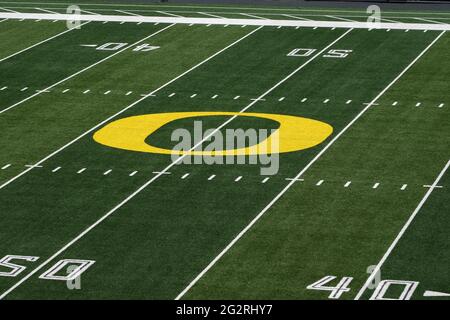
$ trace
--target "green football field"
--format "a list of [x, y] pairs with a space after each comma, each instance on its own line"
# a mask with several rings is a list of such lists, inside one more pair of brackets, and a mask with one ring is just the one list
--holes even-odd
[[[450, 12], [416, 12], [411, 10], [382, 12], [382, 29], [359, 26], [367, 20], [366, 10], [239, 7], [163, 4], [144, 5], [93, 3], [80, 4], [83, 15], [146, 18], [163, 16], [162, 22], [98, 21], [83, 20], [79, 29], [68, 29], [66, 21], [55, 18], [66, 11], [68, 4], [61, 2], [0, 1], [0, 299], [450, 299], [450, 169], [450, 35], [447, 31]], [[189, 117], [166, 122], [140, 143], [172, 150], [171, 132], [182, 127], [192, 133], [194, 121], [202, 121], [203, 127], [223, 131], [227, 129], [278, 129], [281, 123], [258, 115], [285, 115], [316, 120], [331, 126], [333, 132], [316, 145], [296, 151], [279, 153], [279, 168], [275, 175], [261, 175], [259, 164], [184, 164], [174, 162], [169, 154], [134, 151], [99, 143], [93, 136], [117, 121], [137, 116], [185, 112], [195, 113]], [[204, 18], [259, 20], [275, 25], [230, 24], [218, 22], [202, 23]], [[130, 144], [138, 129], [130, 128], [116, 140]], [[308, 26], [284, 26], [285, 20], [312, 24]], [[165, 22], [169, 18], [180, 18], [179, 23]], [[293, 141], [305, 139], [298, 132]], [[56, 15], [54, 19], [38, 15]]]

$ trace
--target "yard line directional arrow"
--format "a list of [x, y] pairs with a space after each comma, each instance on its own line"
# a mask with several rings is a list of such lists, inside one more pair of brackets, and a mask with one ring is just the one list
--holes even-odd
[[426, 297], [450, 297], [450, 293], [446, 293], [434, 291], [428, 291], [428, 290], [424, 292], [423, 296]]

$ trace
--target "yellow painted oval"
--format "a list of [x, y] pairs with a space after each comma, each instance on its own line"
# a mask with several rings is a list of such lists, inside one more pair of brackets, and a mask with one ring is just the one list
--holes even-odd
[[161, 148], [148, 144], [145, 140], [153, 133], [163, 126], [173, 121], [187, 118], [211, 116], [231, 116], [254, 117], [268, 119], [278, 122], [280, 126], [277, 130], [279, 141], [279, 153], [291, 152], [310, 148], [321, 143], [333, 132], [333, 128], [328, 124], [317, 120], [294, 116], [277, 114], [257, 113], [217, 112], [176, 112], [172, 113], [160, 113], [134, 116], [125, 118], [111, 122], [95, 133], [93, 137], [95, 141], [103, 145], [119, 149], [149, 153], [189, 155], [202, 156], [213, 156], [250, 155], [265, 153], [261, 151], [267, 149], [257, 147], [264, 143], [271, 146], [273, 134], [264, 141], [262, 141], [256, 146], [231, 150], [211, 151], [176, 151], [169, 149]]

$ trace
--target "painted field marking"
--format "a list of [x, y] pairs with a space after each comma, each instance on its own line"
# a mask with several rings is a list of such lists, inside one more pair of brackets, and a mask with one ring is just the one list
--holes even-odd
[[[79, 71], [49, 86], [44, 90], [49, 90], [61, 84], [94, 67], [108, 60], [116, 55], [121, 53], [126, 50], [133, 47], [142, 42], [160, 33], [175, 25], [173, 24], [161, 29], [142, 39], [110, 55]], [[36, 93], [2, 110], [0, 110], [0, 114], [12, 109], [29, 100], [39, 95], [41, 93]], [[1, 185], [0, 188], [1, 190]]]
[[[0, 63], [15, 56], [27, 51], [35, 47], [52, 40], [65, 34], [76, 29], [68, 29], [55, 35], [39, 42], [32, 45], [28, 47], [14, 53], [6, 57], [0, 59]], [[79, 25], [82, 26], [83, 26], [89, 23], [89, 21]]]
[[442, 108], [444, 105], [444, 103], [441, 103], [438, 107], [438, 108]]
[[132, 91], [128, 91], [126, 94], [126, 96], [128, 96], [132, 94], [134, 92]]
[[90, 89], [88, 89], [84, 91], [83, 94], [86, 94], [90, 92]]
[[57, 167], [53, 169], [52, 172], [54, 173], [60, 170], [61, 168], [62, 167]]
[[293, 178], [287, 178], [284, 180], [290, 181], [303, 182], [304, 180], [305, 179]]
[[[59, 250], [5, 291], [0, 296], [0, 300], [5, 297], [37, 272], [83, 237], [115, 212], [126, 204], [162, 175], [160, 174], [154, 176], [104, 215], [70, 241]], [[269, 94], [305, 67], [353, 30], [354, 29], [348, 29], [333, 41], [320, 51], [286, 76], [269, 89], [260, 95], [259, 99], [263, 98]], [[253, 30], [226, 47], [220, 50], [214, 54], [157, 89], [153, 93], [163, 88], [216, 56], [222, 52], [256, 32], [262, 27]], [[42, 163], [57, 153], [69, 146], [94, 130], [116, 116], [124, 112], [133, 106], [145, 99], [145, 97], [136, 101], [130, 105], [86, 132], [56, 151], [40, 161], [39, 164]], [[234, 115], [224, 122], [190, 149], [189, 151], [195, 150], [199, 146], [206, 141], [217, 132], [234, 120], [239, 115]], [[183, 160], [186, 154], [178, 158], [160, 172], [165, 172]], [[20, 174], [0, 185], [0, 189], [9, 184], [28, 171], [25, 171]], [[178, 295], [176, 299], [179, 299], [203, 274], [203, 271], [184, 291]], [[258, 101], [253, 101], [243, 108], [239, 113], [243, 113], [253, 106]], [[216, 259], [212, 261], [215, 263]]]
[[399, 102], [395, 101], [392, 103], [392, 106], [396, 106], [398, 103]]
[[211, 17], [216, 18], [222, 19], [226, 19], [227, 18], [223, 17], [217, 15], [204, 12], [198, 12], [198, 14], [200, 14]]
[[20, 12], [9, 9], [1, 7], [0, 8], [0, 9], [8, 12], [14, 13], [18, 13]]
[[171, 173], [172, 172], [162, 171], [154, 171], [151, 173], [159, 175], [170, 175]]
[[10, 167], [11, 165], [12, 164], [8, 164], [4, 165], [1, 169], [4, 170]]
[[141, 16], [141, 15], [127, 11], [121, 10], [115, 10], [116, 12], [123, 13], [127, 15], [137, 16]]
[[344, 186], [346, 188], [350, 186], [351, 182], [352, 181], [347, 181]]
[[331, 100], [327, 99], [326, 99], [322, 102], [325, 104], [329, 102]]
[[[341, 137], [372, 105], [374, 103], [382, 96], [431, 48], [445, 33], [445, 31], [443, 31], [406, 67], [372, 100], [372, 104], [368, 105], [345, 126], [326, 146], [322, 148], [314, 158], [297, 174], [296, 178], [301, 178], [304, 173]], [[295, 182], [291, 181], [263, 208], [245, 228], [241, 230], [237, 236], [199, 273], [179, 294], [174, 300], [179, 300], [215, 265], [239, 240], [242, 236], [248, 232], [251, 228], [291, 187]], [[370, 284], [373, 278], [368, 280], [367, 284]], [[374, 270], [373, 274], [374, 276], [378, 273]]]
[[256, 19], [259, 19], [268, 20], [268, 19], [264, 17], [260, 17], [252, 14], [242, 13], [238, 13], [241, 15], [249, 17]]
[[239, 177], [235, 178], [234, 182], [237, 182], [241, 180], [242, 178], [242, 176], [237, 176]]
[[336, 16], [326, 15], [325, 17], [333, 18], [338, 20], [350, 22], [357, 22], [357, 21], [349, 19]]
[[46, 9], [35, 7], [37, 8], [33, 8], [35, 9], [43, 12], [54, 14], [60, 14], [57, 12]]
[[172, 93], [168, 95], [168, 97], [172, 97], [176, 95], [176, 93]]
[[267, 177], [265, 178], [260, 182], [264, 184], [265, 183], [271, 178]]
[[450, 293], [439, 292], [435, 291], [426, 290], [423, 295], [425, 297], [450, 297]]
[[189, 173], [185, 173], [182, 177], [181, 175], [181, 179], [186, 179], [190, 174]]
[[282, 101], [285, 100], [285, 97], [282, 97], [277, 100], [280, 102]]
[[176, 17], [181, 17], [183, 16], [171, 13], [164, 11], [156, 11], [156, 12], [164, 14], [169, 16]]
[[324, 180], [319, 180], [316, 184], [316, 186], [321, 186], [323, 184]]
[[62, 92], [63, 94], [68, 92], [71, 90], [69, 89], [64, 89]]
[[23, 88], [19, 91], [23, 92], [29, 89], [27, 88], [29, 87], [25, 87]]
[[377, 189], [379, 187], [380, 183], [376, 182], [378, 183], [375, 183], [372, 187], [373, 189]]
[[407, 184], [403, 184], [401, 188], [399, 189], [403, 191], [407, 188]]
[[44, 167], [38, 164], [33, 164], [31, 165], [26, 165], [24, 166], [31, 169], [36, 168], [40, 168]]
[[352, 101], [353, 100], [348, 100], [347, 99], [346, 104], [350, 104]]
[[416, 106], [417, 107], [421, 106], [421, 103], [420, 102], [416, 103], [415, 107]]
[[213, 96], [212, 95], [211, 99], [215, 99], [219, 96], [217, 94]]
[[110, 169], [106, 171], [103, 173], [104, 176], [109, 175], [112, 171], [112, 169]]
[[235, 100], [236, 100], [240, 98], [239, 94], [238, 96], [236, 96], [232, 99]]
[[197, 95], [198, 94], [193, 94], [189, 97], [191, 98], [195, 98]]
[[307, 101], [307, 98], [304, 98], [300, 101], [303, 103]]
[[8, 88], [9, 87], [5, 86], [1, 88], [0, 91], [2, 91]]
[[438, 189], [443, 188], [443, 186], [435, 185], [423, 185], [424, 188], [440, 188]]
[[412, 18], [414, 19], [427, 22], [438, 24], [446, 24], [442, 22], [429, 19], [414, 17], [416, 18]]
[[138, 172], [139, 171], [134, 171], [129, 174], [130, 178], [131, 177], [135, 176]]
[[380, 271], [382, 266], [396, 246], [408, 228], [431, 194], [432, 192], [438, 184], [450, 165], [450, 160], [449, 160], [439, 174], [435, 180], [418, 205], [404, 225], [381, 259], [372, 272], [356, 296], [354, 300], [359, 300], [365, 291], [368, 287], [373, 281], [374, 277], [378, 275]]
[[83, 173], [86, 169], [87, 168], [83, 168], [79, 170], [78, 169], [77, 174], [79, 174]]
[[301, 20], [308, 21], [313, 21], [310, 19], [301, 17], [292, 15], [290, 14], [281, 14], [281, 16], [284, 16], [290, 18]]
[[104, 94], [105, 95], [109, 95], [107, 94], [111, 93], [111, 90], [107, 90], [109, 91], [105, 91]]
[[207, 180], [209, 181], [213, 180], [216, 176], [214, 173], [213, 175], [209, 176]]
[[258, 101], [266, 101], [266, 99], [260, 98], [252, 98], [249, 100], [257, 102]]

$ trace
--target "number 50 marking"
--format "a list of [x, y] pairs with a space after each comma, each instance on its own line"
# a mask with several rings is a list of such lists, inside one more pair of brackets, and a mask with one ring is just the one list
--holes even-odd
[[[83, 273], [91, 266], [96, 262], [92, 260], [68, 259], [64, 259], [59, 261], [41, 275], [39, 277], [40, 279], [53, 280], [67, 281], [72, 280], [78, 277]], [[21, 260], [31, 262], [37, 261], [40, 257], [35, 256], [9, 255], [7, 255], [0, 259], [0, 267], [8, 268], [10, 271], [0, 271], [0, 276], [5, 277], [16, 277], [23, 272], [27, 267], [20, 265], [10, 262], [13, 260]], [[77, 267], [72, 269], [67, 275], [58, 275], [57, 273], [65, 267], [73, 266], [76, 265]]]

